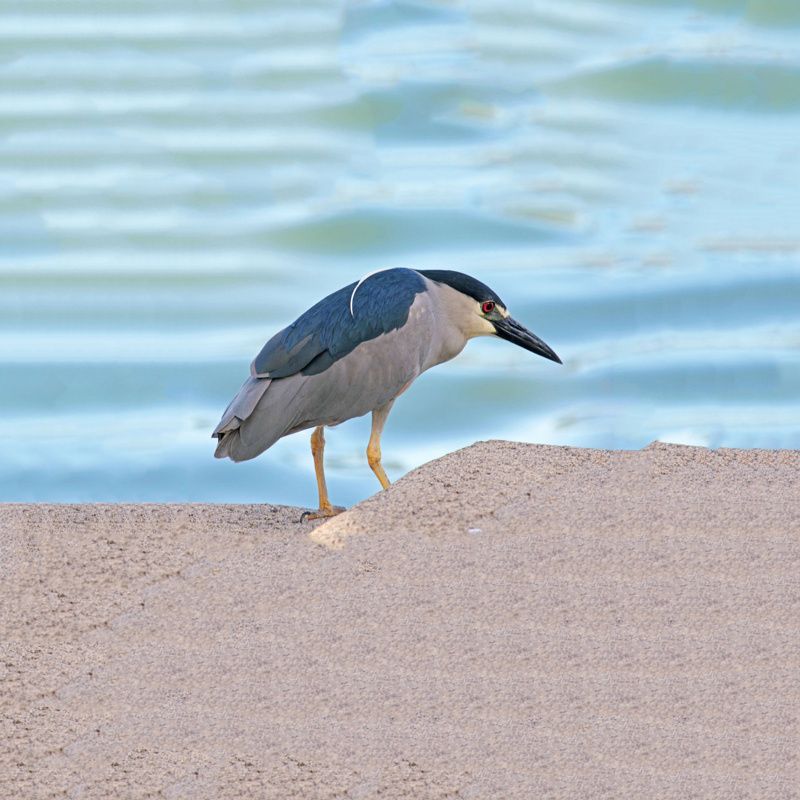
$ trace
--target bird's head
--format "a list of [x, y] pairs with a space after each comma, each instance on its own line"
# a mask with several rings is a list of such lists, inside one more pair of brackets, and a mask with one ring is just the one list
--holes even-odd
[[495, 335], [536, 354], [560, 364], [562, 359], [541, 339], [509, 315], [505, 304], [493, 290], [478, 280], [460, 272], [445, 270], [420, 270], [420, 274], [437, 283], [448, 287], [456, 292], [459, 296], [454, 295], [453, 312], [458, 318], [457, 323], [467, 338], [484, 335]]

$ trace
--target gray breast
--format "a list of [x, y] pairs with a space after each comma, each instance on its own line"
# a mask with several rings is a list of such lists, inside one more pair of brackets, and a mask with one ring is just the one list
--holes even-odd
[[432, 350], [436, 348], [438, 330], [430, 294], [420, 293], [410, 308], [407, 325], [363, 343], [346, 356], [333, 363], [323, 374], [304, 377], [294, 405], [297, 415], [293, 431], [321, 424], [334, 425], [369, 412], [385, 404], [410, 385], [429, 364]]

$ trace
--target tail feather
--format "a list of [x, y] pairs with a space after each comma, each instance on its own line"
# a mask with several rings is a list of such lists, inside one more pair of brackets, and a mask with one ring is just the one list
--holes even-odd
[[251, 416], [256, 407], [271, 383], [271, 379], [250, 377], [245, 382], [238, 393], [225, 410], [219, 423], [211, 436], [220, 439], [214, 454], [216, 458], [234, 457], [231, 451], [231, 446], [238, 437], [240, 425]]

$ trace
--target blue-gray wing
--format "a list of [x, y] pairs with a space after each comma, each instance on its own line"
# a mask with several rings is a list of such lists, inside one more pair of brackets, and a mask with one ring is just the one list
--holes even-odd
[[337, 360], [348, 354], [360, 344], [403, 326], [407, 321], [410, 308], [417, 294], [425, 290], [425, 281], [415, 270], [396, 268], [375, 273], [363, 281], [353, 297], [357, 284], [353, 283], [324, 298], [266, 343], [251, 365], [251, 373], [255, 377], [283, 378], [300, 372], [306, 376], [321, 373]]

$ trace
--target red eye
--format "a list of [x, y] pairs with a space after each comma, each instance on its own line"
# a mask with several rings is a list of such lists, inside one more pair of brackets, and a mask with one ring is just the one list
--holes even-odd
[[494, 310], [495, 306], [495, 302], [491, 301], [484, 301], [481, 306], [482, 312], [485, 314], [489, 314]]

